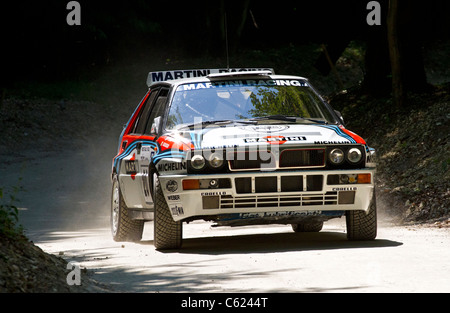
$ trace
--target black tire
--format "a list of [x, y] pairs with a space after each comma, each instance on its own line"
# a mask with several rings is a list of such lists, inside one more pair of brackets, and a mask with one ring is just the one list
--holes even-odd
[[346, 211], [346, 218], [347, 236], [348, 240], [357, 241], [367, 241], [374, 240], [377, 235], [377, 211], [375, 191], [374, 190], [372, 199], [369, 208], [369, 212], [361, 211]]
[[306, 223], [294, 224], [291, 225], [294, 232], [298, 233], [301, 232], [319, 232], [322, 230], [323, 226], [324, 223], [320, 221], [321, 222], [310, 222]]
[[128, 209], [122, 196], [122, 193], [120, 189], [120, 185], [118, 181], [117, 175], [115, 175], [113, 179], [112, 193], [111, 198], [111, 230], [114, 241], [121, 242], [125, 241], [130, 242], [137, 242], [141, 240], [143, 232], [144, 225], [144, 221], [140, 220], [135, 220], [131, 219], [128, 215]]
[[172, 217], [168, 206], [166, 202], [157, 176], [155, 174], [154, 181], [154, 245], [156, 249], [160, 250], [177, 249], [181, 248], [182, 242], [182, 222], [175, 222]]

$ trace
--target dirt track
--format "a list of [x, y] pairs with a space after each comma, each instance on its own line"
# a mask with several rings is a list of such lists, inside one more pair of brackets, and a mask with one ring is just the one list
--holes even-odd
[[[211, 228], [209, 223], [196, 222], [184, 226], [184, 245], [182, 250], [163, 253], [155, 250], [152, 243], [153, 235], [151, 222], [146, 224], [143, 240], [139, 243], [117, 243], [112, 240], [109, 228], [110, 156], [115, 152], [115, 142], [105, 140], [74, 153], [68, 152], [35, 154], [24, 162], [22, 171], [24, 191], [19, 194], [20, 219], [30, 239], [45, 251], [60, 255], [68, 261], [72, 261], [94, 273], [93, 278], [117, 291], [148, 292], [450, 292], [450, 228], [407, 226], [395, 226], [383, 217], [380, 222], [377, 240], [365, 243], [347, 242], [345, 234], [345, 224], [343, 218], [326, 224], [322, 232], [314, 234], [296, 234], [287, 226], [228, 228]], [[22, 164], [12, 163], [0, 168], [0, 177], [13, 185], [17, 180], [18, 172], [11, 170], [11, 166], [20, 168]]]

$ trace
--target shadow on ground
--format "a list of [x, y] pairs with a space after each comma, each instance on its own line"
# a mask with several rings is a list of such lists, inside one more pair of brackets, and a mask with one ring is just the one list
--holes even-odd
[[[394, 247], [402, 245], [402, 243], [385, 239], [377, 239], [373, 241], [348, 241], [345, 233], [331, 232], [322, 231], [318, 233], [287, 233], [265, 234], [256, 234], [228, 236], [193, 238], [184, 239], [182, 248], [178, 250], [172, 250], [160, 251], [164, 253], [199, 254], [221, 255], [226, 254], [255, 253], [272, 253], [292, 251], [326, 250], [339, 249]], [[153, 245], [153, 240], [141, 241], [141, 243], [147, 245]]]

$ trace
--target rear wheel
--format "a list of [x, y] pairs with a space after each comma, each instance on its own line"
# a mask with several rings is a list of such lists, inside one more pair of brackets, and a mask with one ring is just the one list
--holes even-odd
[[123, 241], [127, 241], [136, 242], [141, 240], [144, 226], [144, 221], [140, 220], [134, 220], [129, 217], [127, 208], [121, 192], [120, 187], [117, 176], [116, 174], [113, 179], [113, 183], [111, 199], [111, 229], [112, 235], [114, 240], [119, 242]]
[[370, 205], [368, 211], [347, 211], [346, 216], [347, 238], [350, 240], [358, 241], [369, 240], [374, 240], [377, 235], [377, 210], [375, 192], [374, 190]]
[[154, 181], [154, 242], [155, 248], [159, 250], [174, 249], [180, 248], [182, 244], [182, 222], [175, 222], [172, 217], [168, 206], [166, 202], [157, 176], [155, 174]]

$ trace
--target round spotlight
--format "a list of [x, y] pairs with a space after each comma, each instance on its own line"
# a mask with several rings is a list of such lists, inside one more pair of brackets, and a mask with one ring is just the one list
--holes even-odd
[[352, 148], [348, 151], [347, 156], [348, 160], [352, 163], [357, 163], [361, 161], [362, 157], [362, 155], [361, 150], [360, 150], [356, 148]]
[[211, 179], [209, 182], [209, 187], [212, 188], [217, 188], [219, 187], [219, 183], [218, 179]]
[[349, 182], [349, 176], [345, 174], [341, 174], [343, 175], [340, 175], [340, 183], [343, 184], [348, 184]]
[[337, 148], [331, 151], [329, 155], [329, 158], [332, 163], [338, 165], [336, 164], [341, 164], [344, 160], [344, 153], [341, 149]]
[[210, 166], [214, 168], [220, 168], [223, 164], [224, 162], [222, 154], [217, 153], [213, 153], [209, 158], [209, 160], [208, 161]]
[[195, 154], [197, 155], [192, 156], [191, 161], [191, 166], [196, 170], [200, 170], [203, 168], [204, 168], [206, 162], [203, 156], [199, 154]]

